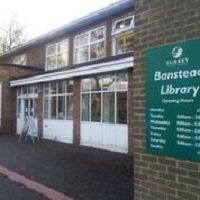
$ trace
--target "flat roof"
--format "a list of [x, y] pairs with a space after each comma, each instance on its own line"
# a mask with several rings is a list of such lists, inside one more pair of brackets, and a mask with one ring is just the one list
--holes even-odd
[[14, 87], [26, 85], [41, 83], [52, 81], [54, 81], [68, 79], [82, 76], [82, 77], [90, 75], [95, 75], [105, 73], [111, 73], [115, 71], [127, 70], [134, 67], [134, 59], [133, 55], [130, 55], [130, 56], [105, 62], [103, 62], [95, 63], [76, 68], [71, 68], [67, 70], [63, 71], [57, 71], [49, 73], [35, 74], [31, 76], [13, 80], [10, 81], [10, 87]]

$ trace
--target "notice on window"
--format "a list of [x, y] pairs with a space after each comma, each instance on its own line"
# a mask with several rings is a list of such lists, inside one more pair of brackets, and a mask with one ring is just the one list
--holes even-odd
[[147, 107], [146, 119], [147, 125], [147, 150], [149, 153], [179, 158], [196, 161], [200, 161], [200, 40], [192, 40], [181, 43], [150, 49], [147, 52], [147, 97], [146, 95]]

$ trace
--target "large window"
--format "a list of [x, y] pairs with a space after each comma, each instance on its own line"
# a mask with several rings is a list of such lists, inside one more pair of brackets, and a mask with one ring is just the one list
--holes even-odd
[[134, 34], [133, 30], [134, 26], [134, 17], [132, 16], [115, 21], [112, 28], [113, 46], [113, 54], [115, 55], [129, 52], [133, 51], [134, 38]]
[[37, 97], [38, 99], [38, 86], [36, 85], [29, 85], [27, 86], [23, 86], [18, 88], [17, 91], [17, 117], [20, 118], [20, 115], [24, 117], [28, 116], [32, 116], [35, 118], [37, 118], [38, 108], [37, 103], [38, 105]]
[[53, 44], [48, 45], [46, 49], [46, 70], [51, 70], [66, 66], [68, 65], [68, 53], [69, 49], [68, 44], [68, 39], [67, 39], [60, 42]]
[[81, 83], [82, 91], [82, 121], [86, 121], [99, 122], [108, 123], [127, 124], [127, 99], [128, 81], [128, 77], [127, 73], [116, 73], [114, 74], [97, 76], [85, 79], [82, 79]]
[[25, 54], [20, 54], [22, 55], [15, 56], [13, 59], [13, 64], [20, 65], [26, 65], [27, 63], [27, 58]]
[[105, 28], [103, 27], [99, 27], [101, 28], [94, 29], [84, 33], [75, 37], [74, 42], [74, 52], [75, 58], [74, 63], [81, 63], [94, 60], [99, 59], [105, 56]]
[[71, 81], [66, 81], [52, 82], [46, 83], [44, 87], [44, 118], [47, 119], [51, 119], [68, 120], [72, 120], [73, 116], [73, 105], [72, 101], [73, 91], [73, 81], [69, 80]]

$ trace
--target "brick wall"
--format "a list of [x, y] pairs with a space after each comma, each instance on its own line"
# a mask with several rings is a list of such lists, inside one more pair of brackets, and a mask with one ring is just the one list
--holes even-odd
[[81, 79], [79, 78], [75, 78], [74, 81], [74, 86], [73, 103], [73, 143], [78, 145], [79, 143], [80, 145], [80, 130], [81, 132], [80, 127], [80, 101], [81, 85]]
[[146, 141], [145, 118], [145, 110], [146, 98], [145, 94], [146, 86], [145, 88], [146, 60], [146, 52], [147, 48], [179, 42], [200, 37], [200, 0], [191, 0], [187, 1], [181, 0], [136, 0], [135, 33], [135, 47], [134, 52], [135, 64], [133, 79], [133, 99], [132, 103], [134, 111], [133, 113], [132, 130], [134, 134], [134, 171], [135, 175], [134, 186], [135, 200], [143, 199], [150, 200], [166, 200], [186, 200], [196, 200], [200, 199], [200, 163], [191, 162], [162, 156], [151, 155], [146, 153]]
[[46, 45], [44, 44], [40, 45], [39, 45], [33, 48], [31, 48], [26, 51], [27, 57], [27, 65], [41, 67], [39, 68], [44, 68], [45, 64], [45, 59], [46, 49]]
[[27, 62], [26, 64], [30, 66], [36, 66], [43, 69], [45, 65], [45, 61], [46, 45], [44, 44], [40, 44], [42, 45], [38, 45], [35, 47], [30, 48], [23, 51], [15, 54], [16, 55], [5, 57], [6, 58], [1, 58], [0, 61], [2, 63], [13, 63], [13, 58], [16, 56], [23, 55], [21, 54], [26, 54], [27, 58]]
[[42, 84], [38, 84], [38, 98], [36, 99], [37, 101], [37, 110], [38, 126], [38, 133], [39, 137], [42, 137], [43, 133], [43, 119], [44, 121], [43, 116], [44, 109], [43, 106], [43, 86], [45, 86], [41, 83]]
[[129, 69], [128, 72], [128, 152], [131, 156], [132, 155], [134, 151], [133, 148], [134, 150], [133, 141], [133, 129], [134, 131], [133, 127], [134, 127], [132, 123], [133, 123], [133, 107], [132, 103], [133, 95], [133, 69]]
[[23, 76], [37, 74], [37, 73], [41, 73], [42, 72], [38, 70], [34, 70], [27, 67], [23, 68], [25, 67], [18, 67], [12, 66], [14, 67], [4, 67], [1, 69], [5, 69], [3, 70], [8, 71], [9, 75], [9, 79], [21, 78], [19, 77]]
[[1, 95], [2, 101], [1, 120], [1, 124], [0, 133], [8, 133], [10, 130], [10, 124], [12, 124], [12, 120], [13, 120], [11, 116], [12, 108], [10, 100], [13, 99], [11, 92], [9, 90], [9, 82], [6, 80], [9, 80], [9, 73], [8, 71], [3, 69], [0, 66], [0, 79], [2, 86], [2, 97]]
[[16, 67], [12, 67], [0, 66], [0, 81], [2, 84], [2, 125], [0, 129], [0, 134], [3, 133], [16, 133], [16, 101], [17, 103], [16, 94], [16, 89], [14, 88], [10, 89], [10, 82], [9, 82], [11, 78], [16, 78], [25, 75], [33, 74], [38, 72], [28, 69]]

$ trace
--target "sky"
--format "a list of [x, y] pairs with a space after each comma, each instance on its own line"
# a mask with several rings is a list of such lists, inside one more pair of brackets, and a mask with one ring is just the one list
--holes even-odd
[[0, 26], [6, 25], [15, 14], [19, 24], [25, 26], [25, 30], [28, 39], [31, 39], [68, 23], [75, 19], [77, 19], [90, 13], [94, 11], [102, 8], [108, 6], [108, 5], [118, 1], [119, 0], [48, 0], [31, 0], [33, 1], [25, 0], [0, 0], [1, 5], [0, 8]]

